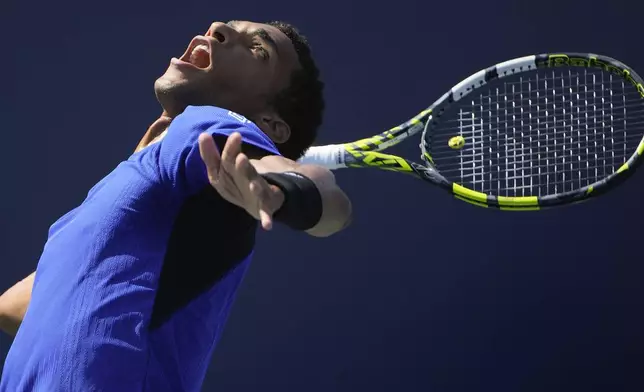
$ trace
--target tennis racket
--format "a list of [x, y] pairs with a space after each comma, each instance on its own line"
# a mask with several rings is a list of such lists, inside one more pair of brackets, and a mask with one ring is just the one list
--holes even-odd
[[[426, 109], [403, 124], [371, 137], [348, 143], [311, 147], [299, 162], [319, 165], [332, 169], [369, 167], [409, 174], [448, 191], [457, 198], [477, 206], [499, 208], [505, 210], [534, 210], [578, 202], [594, 197], [612, 189], [635, 171], [644, 152], [644, 81], [630, 68], [617, 60], [600, 55], [580, 53], [559, 53], [527, 56], [506, 61], [473, 74], [456, 85]], [[420, 133], [421, 163], [380, 152]]]

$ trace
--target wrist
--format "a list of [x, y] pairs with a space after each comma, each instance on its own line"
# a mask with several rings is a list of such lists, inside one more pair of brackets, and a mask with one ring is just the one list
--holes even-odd
[[274, 210], [273, 216], [276, 221], [281, 222], [296, 230], [306, 231], [316, 226], [319, 222], [322, 216], [322, 197], [315, 183], [309, 178], [301, 173], [293, 172], [282, 172], [280, 173], [266, 173], [262, 175], [271, 186], [278, 188], [279, 192], [278, 194], [282, 199], [280, 207]]

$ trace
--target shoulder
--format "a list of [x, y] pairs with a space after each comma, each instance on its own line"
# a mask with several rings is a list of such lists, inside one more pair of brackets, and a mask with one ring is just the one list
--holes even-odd
[[244, 116], [229, 110], [212, 106], [188, 106], [180, 115], [175, 118], [167, 129], [165, 138], [180, 134], [186, 136], [190, 139], [196, 138], [200, 133], [207, 132], [215, 136], [222, 136], [226, 137], [235, 132], [240, 133], [245, 144], [264, 150], [272, 154], [280, 155], [277, 148], [271, 139], [255, 124]]

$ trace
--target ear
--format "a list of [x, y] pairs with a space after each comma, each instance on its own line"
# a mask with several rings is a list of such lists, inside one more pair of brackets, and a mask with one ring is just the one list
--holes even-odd
[[290, 127], [281, 117], [274, 113], [268, 113], [260, 116], [260, 120], [257, 125], [259, 126], [261, 130], [269, 136], [274, 143], [281, 144], [285, 143], [289, 140], [291, 133]]

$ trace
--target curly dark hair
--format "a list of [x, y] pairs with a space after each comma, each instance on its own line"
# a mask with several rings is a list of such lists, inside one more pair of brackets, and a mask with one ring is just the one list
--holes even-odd
[[323, 94], [324, 84], [320, 79], [320, 73], [311, 54], [311, 49], [307, 40], [294, 26], [282, 21], [273, 21], [266, 23], [275, 27], [287, 36], [293, 45], [298, 56], [300, 67], [291, 74], [290, 85], [274, 97], [271, 102], [277, 112], [291, 128], [291, 134], [289, 140], [285, 143], [277, 145], [281, 154], [287, 158], [294, 160], [299, 159], [313, 143], [316, 138], [318, 129], [322, 122], [325, 106]]

